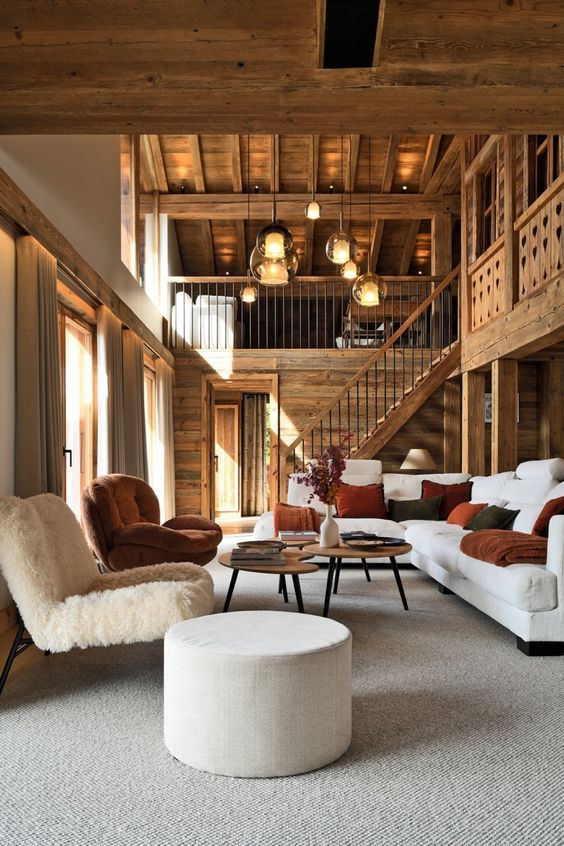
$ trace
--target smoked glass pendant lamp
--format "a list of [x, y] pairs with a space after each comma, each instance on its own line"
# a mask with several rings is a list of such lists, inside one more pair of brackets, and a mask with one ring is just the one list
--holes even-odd
[[352, 290], [352, 298], [360, 305], [366, 307], [374, 307], [379, 305], [382, 300], [386, 297], [387, 291], [387, 284], [380, 276], [371, 270], [372, 264], [372, 242], [371, 235], [372, 231], [371, 210], [371, 138], [369, 134], [368, 155], [369, 207], [368, 229], [369, 247], [367, 262], [367, 271], [358, 278], [354, 284]]
[[341, 210], [340, 217], [340, 225], [339, 230], [331, 235], [326, 244], [326, 254], [328, 259], [333, 263], [337, 265], [344, 265], [354, 258], [358, 250], [358, 246], [356, 240], [348, 233], [343, 230], [343, 219]]
[[279, 259], [272, 259], [261, 255], [256, 247], [251, 254], [250, 265], [250, 269], [253, 276], [264, 285], [271, 286], [279, 286], [286, 285], [295, 278], [298, 267], [298, 257], [295, 250], [290, 250], [286, 255]]
[[341, 275], [346, 279], [350, 280], [354, 280], [357, 278], [359, 271], [358, 267], [356, 263], [353, 259], [349, 259], [341, 268]]
[[246, 282], [244, 282], [241, 288], [240, 293], [240, 297], [242, 302], [250, 304], [256, 302], [258, 293], [257, 288], [254, 284], [248, 269]]

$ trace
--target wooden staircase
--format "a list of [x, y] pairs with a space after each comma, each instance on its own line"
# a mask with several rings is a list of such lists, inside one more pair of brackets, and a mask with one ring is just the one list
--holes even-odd
[[330, 444], [338, 441], [342, 435], [349, 433], [348, 456], [356, 458], [373, 458], [439, 387], [448, 378], [456, 371], [460, 363], [458, 291], [459, 266], [446, 276], [382, 346], [370, 354], [365, 364], [324, 408], [310, 422], [293, 442], [281, 452], [280, 474], [302, 471], [311, 459]]

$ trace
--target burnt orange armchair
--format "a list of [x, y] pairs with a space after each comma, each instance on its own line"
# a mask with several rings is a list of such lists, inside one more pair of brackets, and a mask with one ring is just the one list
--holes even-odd
[[117, 571], [134, 567], [169, 562], [190, 562], [203, 565], [212, 560], [222, 539], [221, 527], [202, 516], [190, 515], [175, 517], [160, 526], [160, 512], [158, 500], [152, 488], [142, 479], [122, 474], [112, 474], [95, 478], [82, 493], [81, 508], [82, 522], [91, 547], [99, 559], [108, 570]]

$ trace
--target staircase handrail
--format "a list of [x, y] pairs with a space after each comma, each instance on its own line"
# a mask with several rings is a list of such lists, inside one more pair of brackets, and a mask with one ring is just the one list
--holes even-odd
[[281, 459], [285, 459], [316, 427], [333, 408], [346, 398], [347, 394], [374, 365], [414, 323], [440, 295], [444, 289], [452, 283], [460, 273], [460, 264], [448, 273], [440, 284], [434, 289], [398, 328], [386, 342], [380, 347], [375, 352], [355, 375], [351, 377], [341, 390], [301, 432], [297, 438], [287, 447], [281, 451]]

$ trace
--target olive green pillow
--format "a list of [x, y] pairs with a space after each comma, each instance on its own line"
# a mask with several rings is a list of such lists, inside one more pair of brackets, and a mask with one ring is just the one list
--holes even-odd
[[504, 529], [509, 527], [519, 512], [519, 510], [512, 510], [493, 505], [482, 510], [469, 521], [465, 528], [474, 531], [485, 529]]
[[388, 500], [388, 508], [389, 518], [396, 522], [400, 522], [410, 520], [439, 520], [439, 512], [442, 496], [437, 496], [414, 500]]

